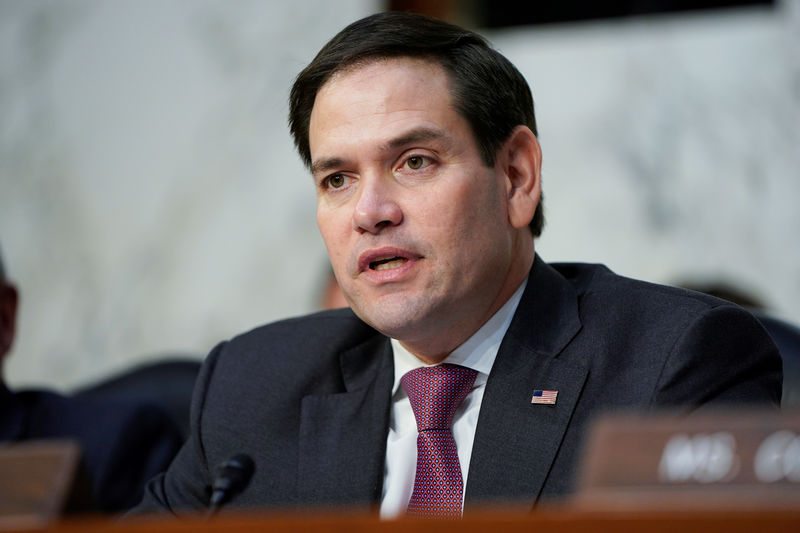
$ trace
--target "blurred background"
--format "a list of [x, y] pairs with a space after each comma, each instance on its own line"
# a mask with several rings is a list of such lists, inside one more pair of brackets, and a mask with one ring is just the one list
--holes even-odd
[[517, 66], [532, 85], [543, 152], [547, 226], [536, 248], [545, 260], [601, 262], [622, 274], [667, 284], [726, 285], [757, 299], [776, 316], [800, 324], [800, 209], [800, 0], [751, 1], [449, 2], [198, 0], [0, 0], [0, 245], [8, 274], [22, 294], [16, 343], [4, 368], [10, 387], [42, 385], [69, 391], [134, 365], [181, 353], [200, 359], [219, 341], [262, 323], [315, 310], [328, 265], [315, 223], [315, 194], [311, 179], [294, 151], [286, 123], [288, 91], [294, 77], [332, 35], [352, 20], [385, 9], [417, 10], [479, 30]]

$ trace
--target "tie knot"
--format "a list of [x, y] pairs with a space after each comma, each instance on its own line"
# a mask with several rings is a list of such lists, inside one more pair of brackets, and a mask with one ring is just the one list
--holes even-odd
[[401, 378], [401, 383], [409, 398], [417, 423], [418, 431], [433, 429], [449, 429], [455, 412], [469, 392], [477, 375], [477, 371], [462, 366], [450, 364], [443, 364], [438, 366], [418, 368], [407, 373]]

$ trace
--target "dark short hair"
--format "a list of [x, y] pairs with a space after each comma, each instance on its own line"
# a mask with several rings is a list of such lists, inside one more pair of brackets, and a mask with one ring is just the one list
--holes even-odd
[[[494, 165], [497, 152], [517, 125], [525, 125], [537, 134], [532, 94], [526, 80], [511, 62], [490, 46], [484, 38], [473, 32], [451, 24], [417, 14], [394, 12], [386, 12], [369, 16], [347, 26], [329, 41], [306, 68], [297, 77], [290, 93], [289, 125], [296, 146], [306, 166], [310, 166], [309, 127], [312, 110], [317, 93], [333, 74], [359, 64], [387, 58], [410, 57], [431, 60], [442, 66], [450, 77], [454, 109], [469, 123], [486, 166]], [[541, 198], [529, 227], [535, 237], [540, 235], [544, 224], [543, 208]]]

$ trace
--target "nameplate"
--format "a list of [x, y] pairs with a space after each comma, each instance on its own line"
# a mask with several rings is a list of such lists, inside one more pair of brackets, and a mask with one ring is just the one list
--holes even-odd
[[76, 482], [81, 453], [79, 447], [75, 442], [66, 440], [56, 441], [35, 441], [0, 445], [0, 529], [23, 529], [43, 527], [57, 519], [67, 505]]
[[587, 442], [576, 494], [576, 502], [625, 507], [647, 503], [662, 505], [676, 504], [685, 507], [722, 503], [733, 506], [800, 505], [800, 413], [744, 411], [685, 416], [664, 415], [642, 416], [613, 416], [602, 418], [594, 425]]

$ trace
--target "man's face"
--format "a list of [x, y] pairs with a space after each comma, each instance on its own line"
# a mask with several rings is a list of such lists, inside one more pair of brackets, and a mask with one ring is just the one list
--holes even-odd
[[318, 92], [311, 116], [309, 135], [313, 174], [318, 194], [317, 221], [337, 278], [353, 310], [366, 322], [387, 335], [398, 339], [414, 353], [428, 359], [439, 359], [466, 340], [503, 304], [521, 281], [508, 279], [517, 255], [520, 230], [511, 226], [508, 215], [509, 188], [504, 173], [483, 163], [469, 124], [452, 108], [449, 81], [441, 66], [425, 60], [404, 58], [377, 61], [335, 74]]

